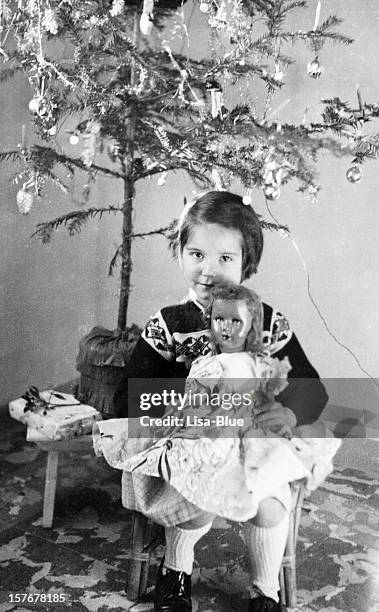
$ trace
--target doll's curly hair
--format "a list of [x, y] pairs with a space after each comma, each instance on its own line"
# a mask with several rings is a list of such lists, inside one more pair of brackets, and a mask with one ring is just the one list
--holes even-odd
[[204, 317], [206, 326], [209, 330], [211, 327], [211, 317], [214, 300], [218, 300], [235, 301], [239, 300], [245, 302], [249, 311], [252, 316], [252, 320], [251, 327], [246, 340], [246, 351], [255, 353], [264, 351], [262, 340], [263, 322], [263, 310], [262, 303], [258, 295], [253, 291], [242, 285], [238, 285], [226, 279], [220, 278], [215, 280], [211, 292], [211, 298], [209, 303], [204, 312]]

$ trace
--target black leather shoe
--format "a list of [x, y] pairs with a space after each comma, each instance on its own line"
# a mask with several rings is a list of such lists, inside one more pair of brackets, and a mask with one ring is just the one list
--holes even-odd
[[272, 598], [266, 597], [262, 595], [262, 596], [257, 597], [249, 600], [248, 612], [283, 612], [283, 609], [280, 603], [275, 602]]
[[184, 572], [180, 572], [167, 568], [163, 568], [163, 559], [158, 571], [158, 573], [155, 590], [154, 605], [154, 612], [192, 612], [191, 595], [191, 576]]

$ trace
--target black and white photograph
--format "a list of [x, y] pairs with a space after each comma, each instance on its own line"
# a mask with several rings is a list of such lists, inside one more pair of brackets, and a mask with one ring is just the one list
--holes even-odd
[[379, 292], [379, 3], [375, 0], [0, 0], [0, 604], [0, 612], [379, 612]]

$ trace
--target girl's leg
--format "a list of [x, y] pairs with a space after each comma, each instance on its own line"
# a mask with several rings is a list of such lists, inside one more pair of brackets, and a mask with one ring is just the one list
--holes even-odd
[[288, 535], [291, 498], [289, 486], [285, 486], [278, 496], [279, 499], [271, 497], [262, 501], [257, 514], [252, 520], [244, 523], [244, 534], [249, 554], [251, 570], [251, 597], [264, 596], [278, 602], [279, 580], [279, 574]]
[[165, 528], [166, 544], [166, 550], [165, 554], [164, 567], [177, 571], [183, 571], [187, 574], [191, 574], [194, 558], [194, 546], [200, 539], [204, 535], [210, 530], [215, 515], [204, 513], [195, 519], [188, 521], [177, 526], [169, 527]]
[[177, 526], [165, 528], [166, 542], [166, 551], [163, 565], [159, 568], [155, 590], [154, 607], [154, 612], [191, 612], [192, 608], [191, 597], [191, 576], [194, 557], [194, 547], [196, 543], [211, 527], [214, 516], [204, 512], [197, 518]]

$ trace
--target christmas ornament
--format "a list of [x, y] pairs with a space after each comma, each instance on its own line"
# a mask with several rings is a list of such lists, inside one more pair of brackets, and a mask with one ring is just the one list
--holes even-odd
[[321, 0], [319, 0], [316, 7], [315, 18], [313, 29], [314, 32], [317, 28], [319, 24], [321, 9]]
[[36, 115], [43, 120], [45, 129], [47, 129], [53, 125], [56, 121], [53, 116], [54, 110], [57, 106], [50, 100], [46, 99], [42, 93], [38, 93], [31, 99], [28, 105], [29, 111]]
[[364, 105], [362, 97], [359, 86], [357, 83], [356, 87], [356, 91], [358, 102], [359, 108], [362, 113], [364, 113]]
[[275, 72], [272, 76], [272, 77], [277, 84], [282, 83], [283, 81], [284, 74], [283, 73], [280, 69], [279, 65], [277, 63], [275, 66]]
[[272, 185], [266, 185], [264, 188], [264, 194], [267, 199], [272, 201], [277, 200], [280, 196], [281, 194], [280, 187]]
[[58, 26], [55, 12], [50, 8], [46, 8], [42, 22], [42, 26], [49, 32], [54, 35], [57, 34], [58, 30]]
[[151, 34], [153, 26], [153, 18], [154, 0], [144, 0], [143, 5], [143, 11], [140, 20], [140, 29], [143, 35], [148, 36]]
[[76, 134], [72, 134], [69, 139], [70, 144], [75, 146], [76, 145], [79, 143], [79, 136]]
[[81, 157], [83, 162], [86, 167], [90, 167], [92, 165], [96, 152], [97, 136], [99, 135], [101, 128], [100, 124], [96, 121], [89, 121], [86, 125], [86, 130], [83, 134], [84, 148]]
[[159, 178], [157, 182], [158, 186], [162, 186], [166, 183], [167, 171], [164, 171]]
[[200, 5], [200, 11], [203, 13], [207, 13], [209, 11], [209, 7], [207, 3], [205, 2], [201, 2]]
[[120, 147], [117, 145], [112, 144], [108, 144], [107, 147], [107, 151], [108, 155], [112, 162], [116, 162], [119, 158], [120, 154]]
[[112, 7], [110, 10], [110, 14], [114, 17], [120, 15], [123, 11], [125, 3], [125, 0], [113, 0]]
[[315, 195], [319, 192], [319, 186], [310, 184], [312, 185], [309, 185], [308, 190], [309, 194], [314, 196]]
[[83, 135], [84, 144], [84, 148], [81, 157], [83, 162], [86, 167], [90, 167], [92, 164], [95, 156], [96, 148], [96, 135], [91, 133]]
[[24, 215], [28, 214], [32, 208], [33, 200], [33, 196], [30, 192], [26, 191], [24, 187], [18, 191], [16, 197], [17, 205], [20, 213]]
[[307, 72], [311, 78], [318, 78], [323, 74], [324, 70], [324, 66], [321, 65], [318, 60], [318, 59], [317, 55], [313, 60], [313, 61], [308, 63], [307, 66]]
[[312, 204], [316, 204], [317, 202], [317, 196], [320, 189], [321, 188], [317, 185], [310, 184], [308, 188], [308, 198]]
[[252, 198], [250, 192], [248, 192], [243, 196], [242, 201], [244, 205], [251, 205], [252, 203]]
[[347, 180], [352, 183], [356, 183], [361, 180], [362, 172], [360, 166], [354, 165], [347, 170], [346, 175]]
[[221, 113], [223, 102], [223, 94], [222, 89], [219, 83], [215, 80], [207, 80], [206, 83], [206, 90], [210, 91], [211, 97], [211, 110], [212, 118], [218, 117], [218, 115], [222, 116]]
[[35, 95], [30, 101], [28, 105], [29, 110], [34, 114], [36, 114], [40, 115], [44, 105], [44, 101], [42, 96], [38, 95]]
[[263, 179], [265, 186], [271, 186], [280, 187], [282, 180], [283, 170], [277, 162], [273, 160], [266, 162], [264, 166]]

